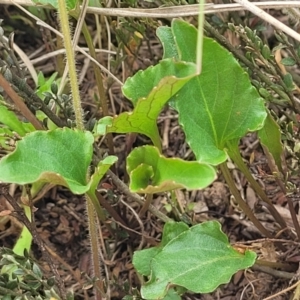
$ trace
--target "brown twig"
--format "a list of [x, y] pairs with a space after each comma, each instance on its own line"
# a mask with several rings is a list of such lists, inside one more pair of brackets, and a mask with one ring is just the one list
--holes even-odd
[[35, 116], [28, 108], [24, 102], [20, 97], [12, 88], [10, 84], [4, 77], [0, 72], [0, 85], [5, 91], [14, 103], [18, 108], [23, 116], [38, 130], [42, 130], [44, 129], [40, 122], [39, 122]]
[[[32, 105], [36, 107], [40, 110], [44, 112], [49, 118], [54, 123], [59, 127], [62, 127], [67, 126], [67, 122], [65, 120], [61, 120], [56, 114], [52, 112], [50, 108], [39, 98], [31, 88], [24, 80], [13, 73], [11, 71], [11, 81], [9, 85], [8, 85], [13, 92], [17, 95], [17, 93], [12, 89], [11, 84], [19, 90], [27, 105]], [[23, 114], [24, 112], [24, 106], [20, 103], [22, 102], [18, 102], [14, 104], [20, 109]], [[0, 67], [6, 67], [5, 63], [4, 62], [0, 60]], [[0, 84], [1, 85], [3, 84], [3, 80]], [[28, 115], [24, 117], [28, 118]], [[32, 121], [28, 119], [28, 121], [32, 122]], [[25, 106], [24, 101], [22, 101]], [[5, 89], [7, 93], [8, 93], [6, 89]], [[13, 97], [12, 100], [14, 101]], [[3, 75], [2, 78], [4, 78]]]
[[[143, 206], [145, 204], [145, 200], [142, 199], [138, 194], [134, 193], [131, 192], [126, 184], [117, 177], [113, 172], [109, 170], [107, 173], [111, 178], [114, 184], [116, 185], [120, 192], [124, 193], [127, 197]], [[150, 204], [149, 207], [149, 211], [158, 218], [164, 222], [169, 222], [173, 220], [167, 216], [154, 207], [154, 206]]]

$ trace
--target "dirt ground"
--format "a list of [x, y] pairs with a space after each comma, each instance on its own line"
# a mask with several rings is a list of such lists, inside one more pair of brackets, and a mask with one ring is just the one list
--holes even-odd
[[[186, 294], [183, 299], [204, 300], [264, 299], [289, 287], [298, 280], [296, 273], [299, 261], [299, 245], [288, 239], [284, 232], [275, 237], [286, 241], [282, 251], [273, 240], [265, 239], [245, 216], [236, 204], [220, 172], [218, 179], [205, 190], [189, 192], [180, 190], [177, 194], [183, 213], [179, 214], [167, 211], [170, 198], [168, 193], [156, 195], [152, 203], [156, 208], [177, 220], [184, 219], [193, 224], [209, 220], [216, 220], [220, 222], [231, 243], [254, 250], [260, 259], [272, 262], [283, 262], [291, 264], [291, 272], [272, 272], [273, 269], [256, 265], [252, 268], [236, 273], [228, 284], [220, 286], [214, 293], [202, 295], [196, 294]], [[66, 188], [58, 186], [46, 191], [35, 204], [36, 210], [35, 214], [36, 224], [39, 234], [49, 247], [66, 286], [74, 291], [77, 300], [91, 298], [89, 250], [89, 242], [84, 197], [72, 195]], [[103, 273], [108, 279], [108, 287], [112, 299], [121, 299], [127, 295], [135, 295], [141, 284], [132, 265], [132, 255], [135, 250], [147, 248], [156, 244], [160, 241], [163, 223], [149, 212], [141, 220], [137, 220], [135, 212], [139, 212], [140, 206], [136, 203], [128, 200], [114, 185], [109, 177], [105, 177], [99, 187], [100, 192], [119, 214], [129, 227], [125, 228], [111, 218], [107, 219], [119, 232], [113, 237], [102, 223], [101, 246], [104, 254]], [[53, 37], [47, 30], [39, 28], [31, 19], [12, 6], [0, 6], [0, 16], [7, 37], [12, 30], [15, 32], [15, 41], [32, 59], [50, 52], [54, 48]], [[240, 142], [240, 150], [249, 168], [291, 228], [293, 225], [284, 195], [278, 186], [269, 169], [266, 158], [260, 146], [256, 134], [248, 134]], [[115, 74], [122, 81], [139, 69], [144, 69], [151, 64], [155, 64], [162, 57], [162, 50], [155, 35], [154, 27], [159, 23], [169, 24], [169, 20], [161, 20], [148, 23], [141, 45], [129, 45], [131, 49], [126, 48], [125, 69], [120, 66], [114, 70]], [[164, 154], [169, 157], [179, 157], [190, 160], [194, 157], [185, 141], [183, 133], [178, 123], [176, 112], [167, 107], [158, 119], [160, 132], [163, 139]], [[277, 225], [265, 207], [261, 206], [257, 197], [245, 178], [235, 167], [233, 163], [228, 163], [239, 191], [261, 221], [271, 232], [276, 231]], [[97, 112], [94, 100], [97, 92], [93, 71], [90, 64], [83, 76], [81, 86], [84, 108], [89, 115], [102, 116]], [[12, 217], [0, 218], [0, 245], [11, 248], [19, 235], [21, 224]], [[128, 101], [123, 97], [119, 86], [107, 81], [109, 106], [112, 115], [131, 109]], [[119, 161], [116, 166], [116, 172], [124, 182], [129, 182], [125, 173], [125, 153], [128, 146], [128, 135], [115, 135], [114, 144]], [[56, 71], [57, 65], [55, 58], [49, 58], [34, 66], [48, 76]], [[47, 275], [50, 271], [48, 265], [44, 262], [38, 248], [34, 243], [32, 253]], [[83, 56], [77, 55], [79, 78], [85, 69], [85, 62]], [[139, 135], [131, 146], [134, 147], [150, 143], [145, 137]], [[48, 11], [47, 20], [52, 26], [57, 27], [55, 13]], [[273, 298], [277, 300], [291, 299], [293, 289]], [[16, 186], [11, 186], [10, 192], [17, 200], [20, 196], [20, 189]], [[112, 28], [112, 43], [116, 50], [120, 41]], [[88, 24], [92, 33], [95, 29], [95, 19], [88, 15]], [[107, 65], [107, 55], [101, 54], [98, 59], [103, 65]], [[296, 173], [291, 179], [294, 184], [299, 187], [299, 177]], [[107, 37], [103, 34], [102, 40], [103, 48], [107, 47]], [[102, 142], [100, 151], [107, 152], [106, 144]], [[145, 240], [140, 237], [145, 233], [153, 239]], [[1, 207], [7, 207], [5, 200], [0, 198]], [[297, 205], [297, 194], [290, 195]], [[84, 46], [83, 38], [79, 43]], [[130, 237], [128, 231], [133, 233]]]

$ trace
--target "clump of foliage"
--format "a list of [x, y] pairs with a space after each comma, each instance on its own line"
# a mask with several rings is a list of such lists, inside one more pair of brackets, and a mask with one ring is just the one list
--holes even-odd
[[[6, 248], [0, 248], [0, 291], [1, 299], [6, 300], [51, 300], [59, 298], [55, 288], [55, 279], [52, 277], [45, 277], [37, 263], [35, 263], [25, 250], [23, 257], [16, 254], [11, 250]], [[67, 299], [69, 300], [74, 299], [70, 294]]]
[[[25, 244], [19, 240], [15, 252], [23, 253], [24, 249], [30, 250], [32, 235], [36, 240], [41, 250], [45, 249], [34, 227], [34, 215], [33, 196], [46, 184], [66, 186], [73, 194], [85, 194], [90, 239], [94, 287], [97, 299], [105, 298], [106, 292], [102, 270], [98, 236], [100, 224], [104, 224], [112, 235], [117, 231], [107, 221], [107, 214], [102, 207], [118, 222], [123, 222], [117, 211], [98, 193], [97, 188], [102, 178], [108, 174], [119, 189], [129, 197], [141, 205], [143, 213], [149, 210], [165, 223], [161, 242], [158, 246], [134, 252], [133, 264], [140, 276], [142, 285], [140, 294], [143, 299], [179, 299], [184, 292], [207, 293], [214, 291], [220, 284], [227, 283], [238, 270], [250, 267], [257, 261], [256, 254], [251, 250], [240, 251], [230, 244], [219, 223], [214, 221], [188, 225], [156, 211], [151, 204], [154, 194], [182, 189], [192, 190], [205, 188], [215, 180], [220, 169], [238, 205], [262, 235], [271, 238], [283, 230], [291, 239], [295, 236], [264, 191], [250, 173], [239, 151], [239, 142], [248, 132], [256, 132], [268, 159], [271, 170], [277, 174], [279, 185], [286, 191], [288, 175], [282, 166], [283, 145], [274, 107], [278, 103], [298, 113], [298, 108], [292, 93], [295, 89], [292, 76], [289, 72], [278, 74], [278, 65], [274, 61], [270, 50], [255, 33], [247, 27], [228, 25], [232, 30], [238, 33], [251, 50], [244, 57], [234, 48], [226, 49], [219, 44], [229, 47], [223, 37], [206, 22], [205, 29], [219, 41], [201, 35], [202, 28], [197, 29], [189, 23], [174, 19], [169, 26], [158, 27], [157, 34], [163, 46], [163, 59], [156, 65], [140, 71], [126, 81], [122, 88], [123, 95], [130, 100], [134, 110], [125, 112], [113, 117], [109, 116], [105, 97], [100, 97], [104, 117], [93, 121], [87, 125], [82, 110], [68, 20], [68, 13], [80, 21], [80, 14], [74, 7], [65, 7], [64, 1], [58, 1], [57, 6], [64, 38], [71, 90], [71, 95], [62, 95], [56, 83], [49, 81], [35, 93], [28, 85], [17, 63], [11, 68], [11, 61], [16, 61], [12, 50], [2, 34], [1, 44], [5, 55], [0, 61], [0, 84], [22, 114], [30, 123], [22, 122], [6, 103], [1, 104], [1, 143], [7, 154], [0, 161], [0, 181], [7, 183], [15, 183], [23, 186], [24, 198], [20, 204], [10, 196], [5, 188], [1, 188], [0, 192], [10, 203], [24, 224]], [[37, 297], [27, 299], [69, 298], [50, 257], [45, 257], [56, 277], [54, 281], [44, 280], [40, 270], [27, 255], [19, 256], [6, 249], [2, 249], [1, 272], [7, 274], [0, 277], [1, 287], [6, 283], [16, 297]], [[194, 161], [165, 157], [162, 151], [161, 139], [156, 120], [167, 102], [177, 112], [186, 140], [195, 156]], [[264, 226], [238, 192], [227, 165], [229, 158], [235, 163], [279, 226], [277, 232], [271, 232]], [[110, 169], [118, 160], [113, 151], [112, 133], [136, 133], [146, 135], [153, 144], [134, 148], [126, 158], [126, 169], [130, 179], [128, 188]], [[106, 136], [110, 155], [100, 155], [95, 141]], [[85, 23], [82, 30], [93, 57], [95, 51]], [[103, 94], [103, 84], [100, 71], [94, 65], [99, 91]], [[19, 139], [13, 148], [7, 147], [7, 142], [15, 137]], [[295, 64], [298, 54], [292, 51], [290, 46], [289, 50]], [[296, 234], [300, 239], [300, 229], [294, 218]], [[199, 70], [199, 56], [203, 50], [201, 74]], [[277, 76], [277, 83], [270, 81], [268, 75]], [[283, 65], [292, 64], [291, 59], [282, 60]], [[291, 215], [295, 216], [295, 211], [290, 204]], [[284, 41], [284, 35], [278, 34], [280, 38]]]

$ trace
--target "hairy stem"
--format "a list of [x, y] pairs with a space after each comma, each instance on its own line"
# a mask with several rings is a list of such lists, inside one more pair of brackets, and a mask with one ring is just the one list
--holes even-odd
[[[101, 300], [102, 298], [102, 292], [104, 295], [104, 290], [101, 271], [101, 259], [99, 254], [100, 248], [99, 242], [98, 240], [99, 234], [98, 229], [100, 225], [97, 218], [95, 214], [95, 208], [91, 200], [92, 199], [86, 199], [86, 204], [88, 219], [88, 225], [89, 229], [90, 241], [92, 261], [92, 268], [93, 274], [97, 279], [95, 282], [95, 292], [96, 300]], [[86, 197], [90, 197], [87, 194]]]
[[62, 0], [58, 0], [58, 7], [59, 19], [63, 36], [64, 36], [64, 41], [66, 53], [66, 59], [69, 70], [69, 77], [72, 94], [73, 106], [76, 122], [76, 127], [80, 130], [84, 130], [84, 126], [82, 114], [81, 102], [78, 83], [77, 78], [75, 58], [74, 50], [72, 46], [71, 35], [69, 24], [69, 19], [66, 5], [66, 1]]
[[[73, 107], [75, 113], [76, 125], [77, 128], [82, 131], [84, 130], [84, 124], [82, 114], [81, 101], [80, 97], [76, 71], [75, 57], [71, 39], [71, 35], [69, 25], [69, 21], [65, 0], [58, 0], [58, 9], [60, 20], [62, 33], [63, 33], [65, 45], [67, 62], [69, 73], [70, 84], [72, 93]], [[92, 194], [86, 194], [87, 198], [86, 205], [88, 220], [90, 239], [92, 262], [93, 273], [97, 280], [95, 284], [95, 294], [96, 300], [101, 300], [104, 293], [101, 270], [101, 264], [100, 249], [98, 239], [98, 231], [100, 225], [96, 216], [96, 212], [100, 220], [105, 220], [105, 216], [97, 199], [95, 200]], [[88, 5], [88, 1], [84, 1], [84, 5]], [[87, 180], [89, 176], [87, 173]]]

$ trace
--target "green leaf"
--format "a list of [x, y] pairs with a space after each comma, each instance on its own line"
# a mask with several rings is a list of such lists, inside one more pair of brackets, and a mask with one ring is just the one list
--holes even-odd
[[111, 166], [117, 161], [117, 157], [115, 156], [108, 156], [103, 159], [103, 160], [99, 162], [97, 167], [94, 172], [94, 173], [91, 177], [89, 185], [91, 185], [90, 186], [89, 190], [94, 191], [96, 191], [99, 182]]
[[[13, 248], [13, 252], [21, 256], [25, 255], [24, 254], [25, 249], [26, 250], [29, 252], [31, 247], [32, 241], [32, 236], [30, 232], [26, 226], [23, 226], [21, 233], [16, 242]], [[23, 206], [24, 212], [29, 221], [31, 221], [31, 208], [28, 206], [25, 205]]]
[[167, 226], [164, 226], [162, 236], [162, 240], [159, 246], [135, 252], [133, 258], [133, 263], [135, 268], [138, 272], [144, 276], [150, 276], [151, 272], [151, 261], [161, 250], [166, 245], [180, 234], [189, 229], [188, 225], [182, 222], [169, 222]]
[[36, 131], [25, 136], [22, 140], [18, 142], [15, 151], [0, 160], [0, 181], [21, 184], [26, 184], [39, 181], [62, 185], [68, 187], [74, 194], [82, 194], [89, 190], [91, 184], [95, 185], [94, 181], [87, 182], [87, 173], [92, 157], [94, 136], [89, 132], [82, 132], [65, 128], [51, 131]]
[[0, 146], [4, 149], [10, 150], [8, 149], [12, 148], [9, 146], [9, 142], [13, 137], [14, 136], [13, 132], [9, 129], [5, 127], [0, 127]]
[[214, 168], [208, 165], [197, 162], [188, 161], [184, 161], [178, 158], [167, 158], [161, 155], [156, 147], [150, 146], [142, 146], [134, 149], [127, 158], [127, 171], [130, 177], [130, 190], [134, 192], [143, 193], [156, 193], [178, 188], [184, 188], [189, 190], [196, 189], [200, 189], [206, 187], [214, 181], [216, 177], [216, 172]]
[[262, 52], [261, 52], [263, 57], [266, 59], [270, 59], [271, 53], [271, 51], [269, 47], [267, 47], [269, 46], [265, 44], [262, 48]]
[[32, 270], [35, 275], [36, 276], [41, 279], [42, 279], [43, 274], [42, 274], [41, 270], [37, 264], [35, 263], [33, 263]]
[[176, 290], [171, 288], [172, 289], [169, 289], [167, 293], [163, 299], [164, 300], [180, 300], [181, 298], [178, 294]]
[[179, 60], [179, 56], [177, 47], [175, 41], [174, 36], [170, 27], [164, 26], [163, 28], [162, 26], [157, 28], [156, 33], [159, 38], [160, 39], [163, 46], [163, 52], [164, 50], [163, 58], [173, 58], [177, 60]]
[[293, 66], [297, 63], [296, 62], [292, 57], [285, 57], [287, 58], [283, 58], [280, 62], [282, 64], [286, 66]]
[[[195, 293], [208, 293], [213, 291], [220, 285], [228, 282], [233, 274], [239, 270], [247, 268], [254, 264], [256, 257], [255, 253], [247, 250], [244, 254], [239, 252], [229, 245], [227, 236], [221, 230], [221, 225], [215, 221], [211, 221], [196, 225], [180, 233], [159, 250], [156, 255], [152, 257], [149, 263], [151, 271], [150, 280], [142, 286], [141, 292], [143, 299], [162, 299], [167, 293], [169, 287], [174, 285], [181, 286]], [[134, 266], [138, 265], [142, 259], [149, 259], [148, 255], [144, 257], [142, 254], [144, 250], [135, 252], [134, 257], [140, 252], [140, 254], [133, 260]], [[167, 222], [164, 227], [169, 226]]]
[[268, 115], [263, 128], [262, 129], [258, 131], [258, 136], [260, 140], [263, 147], [265, 153], [270, 159], [274, 161], [279, 171], [283, 173], [281, 155], [282, 157], [283, 151], [283, 146], [281, 142], [281, 133], [279, 125], [277, 124], [270, 114], [268, 114]]
[[[186, 135], [186, 139], [196, 156], [197, 160], [215, 165], [222, 163], [227, 159], [225, 148], [227, 141], [234, 139], [243, 137], [248, 131], [254, 131], [260, 129], [263, 125], [266, 115], [263, 99], [259, 97], [256, 89], [252, 86], [248, 76], [241, 67], [231, 53], [210, 38], [204, 38], [203, 45], [203, 56], [202, 73], [187, 83], [176, 95], [175, 107], [179, 113], [179, 120]], [[183, 61], [196, 62], [196, 50], [197, 30], [191, 25], [180, 20], [173, 20], [171, 29], [178, 49], [179, 59]], [[163, 45], [168, 44], [169, 40], [162, 40]]]
[[160, 112], [169, 99], [174, 95], [195, 75], [196, 67], [194, 63], [176, 62], [172, 59], [162, 60], [157, 66], [152, 66], [144, 71], [139, 71], [131, 78], [127, 80], [123, 87], [123, 92], [125, 96], [131, 100], [135, 107], [133, 112], [125, 112], [114, 118], [107, 117], [99, 121], [96, 132], [102, 135], [105, 124], [106, 126], [106, 133], [110, 132], [123, 133], [134, 132], [144, 134], [151, 138], [154, 145], [160, 149], [161, 144], [156, 120]]
[[36, 92], [37, 95], [42, 99], [46, 98], [45, 97], [44, 93], [47, 92], [51, 92], [51, 86], [54, 81], [56, 78], [58, 73], [56, 72], [52, 74], [50, 78], [46, 79], [45, 78], [43, 73], [41, 72], [39, 72], [38, 77], [38, 86], [39, 86]]
[[24, 136], [27, 132], [23, 125], [23, 124], [17, 117], [15, 113], [7, 109], [8, 108], [0, 104], [0, 123], [1, 123], [7, 126], [11, 131], [15, 131], [17, 133], [21, 136]]
[[147, 249], [141, 251], [137, 251], [134, 253], [133, 260], [133, 264], [135, 268], [138, 272], [139, 273], [144, 276], [150, 276], [151, 272], [151, 260], [159, 253], [160, 249], [155, 247]]
[[289, 91], [293, 91], [295, 88], [295, 86], [292, 75], [290, 73], [286, 73], [283, 78], [283, 80], [288, 90]]

